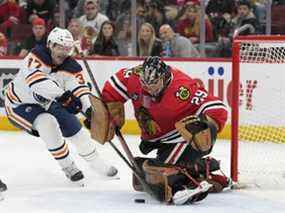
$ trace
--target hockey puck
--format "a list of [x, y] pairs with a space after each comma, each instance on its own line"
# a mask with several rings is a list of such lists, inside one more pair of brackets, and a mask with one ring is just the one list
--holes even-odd
[[145, 199], [134, 199], [134, 202], [137, 203], [145, 203]]

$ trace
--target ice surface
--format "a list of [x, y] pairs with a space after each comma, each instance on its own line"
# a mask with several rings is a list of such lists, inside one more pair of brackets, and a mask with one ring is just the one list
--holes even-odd
[[[88, 168], [87, 164], [76, 155], [76, 150], [70, 145], [71, 153], [84, 173], [86, 178], [86, 186], [82, 188], [72, 185], [65, 177], [62, 171], [46, 149], [44, 143], [39, 139], [26, 134], [22, 132], [0, 132], [0, 177], [8, 186], [8, 191], [4, 193], [5, 199], [0, 202], [0, 213], [91, 213], [109, 212], [132, 213], [155, 213], [159, 212], [168, 213], [196, 212], [203, 213], [241, 213], [266, 213], [270, 212], [279, 213], [285, 213], [285, 187], [282, 185], [271, 188], [260, 188], [256, 187], [240, 190], [225, 192], [218, 194], [211, 194], [203, 201], [194, 205], [186, 206], [166, 206], [154, 201], [149, 197], [143, 193], [136, 192], [132, 189], [131, 182], [131, 173], [129, 169], [109, 145], [102, 146], [98, 143], [98, 149], [101, 154], [115, 165], [119, 170], [120, 179], [110, 179], [99, 176]], [[224, 166], [228, 173], [229, 163], [229, 142], [217, 142], [213, 153], [217, 158], [222, 160]], [[139, 155], [138, 145], [139, 137], [133, 136], [126, 136], [126, 140], [132, 151], [135, 155]], [[134, 198], [146, 198], [146, 204], [134, 203]], [[119, 142], [114, 139], [114, 143], [121, 149]], [[248, 161], [250, 161], [250, 155], [248, 155]], [[279, 157], [284, 159], [284, 155]]]

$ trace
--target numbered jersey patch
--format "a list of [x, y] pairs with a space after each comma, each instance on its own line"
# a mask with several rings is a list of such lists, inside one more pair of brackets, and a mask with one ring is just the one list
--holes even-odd
[[205, 100], [208, 96], [207, 92], [206, 92], [202, 90], [197, 90], [194, 94], [193, 98], [191, 99], [191, 103], [196, 105], [200, 105], [201, 103], [205, 101]]

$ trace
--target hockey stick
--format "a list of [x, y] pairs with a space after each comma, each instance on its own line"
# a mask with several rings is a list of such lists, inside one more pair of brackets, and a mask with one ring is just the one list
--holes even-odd
[[[110, 144], [114, 149], [117, 153], [128, 166], [130, 169], [131, 167], [131, 169], [133, 172], [134, 168], [131, 164], [120, 151], [121, 150], [118, 150], [116, 146], [111, 142], [110, 143]], [[87, 116], [85, 113], [81, 112], [81, 113], [84, 117], [88, 117]]]
[[[114, 119], [113, 119], [108, 111], [109, 115], [110, 116], [112, 125], [115, 127], [115, 133], [119, 140], [129, 160], [129, 162], [113, 143], [111, 140], [108, 141], [111, 146], [122, 159], [129, 167], [138, 179], [139, 181], [142, 185], [145, 191], [149, 193], [152, 196], [157, 199], [157, 197], [153, 191], [142, 176], [143, 173], [137, 164], [120, 130], [116, 125]], [[102, 94], [99, 88], [94, 76], [88, 63], [83, 54], [83, 53], [78, 51], [82, 60], [84, 64], [91, 81], [99, 97], [107, 110], [109, 110], [108, 109], [107, 104], [103, 101], [102, 96]]]
[[[115, 133], [119, 139], [126, 154], [129, 160], [133, 165], [137, 171], [140, 171], [140, 169], [137, 165], [131, 152], [129, 148], [126, 143], [126, 142], [121, 133], [121, 132], [118, 127], [114, 124], [114, 121], [111, 116], [111, 121], [115, 128]], [[81, 59], [82, 59], [88, 73], [94, 87], [96, 92], [107, 110], [108, 110], [108, 108], [105, 102], [103, 101], [101, 92], [96, 81], [88, 63], [87, 62], [83, 54], [84, 53], [80, 53]], [[112, 145], [110, 146], [114, 147], [120, 152], [114, 144], [110, 141], [107, 141]]]

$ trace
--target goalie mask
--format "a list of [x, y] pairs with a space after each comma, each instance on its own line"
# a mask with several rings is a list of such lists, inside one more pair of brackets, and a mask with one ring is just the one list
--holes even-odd
[[159, 97], [162, 93], [169, 83], [171, 79], [171, 74], [169, 68], [169, 66], [164, 63], [158, 56], [151, 56], [146, 58], [143, 64], [143, 69], [140, 75], [140, 81], [143, 89], [151, 95], [151, 96], [155, 97]]

